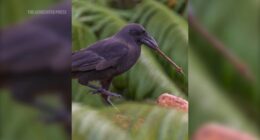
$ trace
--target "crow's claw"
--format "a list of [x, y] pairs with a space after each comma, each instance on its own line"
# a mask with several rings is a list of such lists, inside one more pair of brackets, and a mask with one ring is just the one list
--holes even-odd
[[116, 97], [121, 98], [122, 96], [118, 94], [107, 91], [106, 91], [105, 95], [108, 95], [110, 97]]
[[121, 98], [122, 96], [118, 94], [110, 92], [110, 91], [100, 88], [101, 89], [95, 90], [98, 92], [102, 94], [106, 95], [110, 97], [117, 97]]

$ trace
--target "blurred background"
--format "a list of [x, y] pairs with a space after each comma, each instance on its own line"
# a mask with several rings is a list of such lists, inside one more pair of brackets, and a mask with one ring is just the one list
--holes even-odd
[[[42, 0], [38, 1], [30, 0], [1, 0], [0, 9], [0, 31], [1, 35], [0, 54], [0, 140], [13, 140], [17, 139], [22, 140], [66, 140], [70, 135], [70, 110], [71, 104], [70, 74], [71, 34], [71, 5], [69, 1], [65, 2], [58, 0]], [[58, 14], [52, 13], [39, 13], [39, 10], [48, 11], [47, 9], [60, 10], [64, 11]]]
[[73, 100], [72, 109], [72, 140], [81, 140], [85, 139], [92, 140], [125, 140], [129, 139], [146, 140], [153, 140], [157, 139], [164, 140], [181, 140], [188, 139], [188, 116], [187, 112], [159, 107], [156, 103], [158, 96], [166, 92], [183, 98], [187, 100], [188, 94], [188, 35], [187, 12], [187, 1], [183, 0], [173, 1], [163, 0], [72, 0], [72, 28], [73, 50], [74, 51], [84, 48], [97, 41], [113, 35], [123, 27], [129, 23], [138, 23], [143, 25], [147, 30], [157, 41], [161, 49], [180, 66], [184, 69], [185, 76], [178, 74], [172, 66], [147, 47], [143, 46], [141, 56], [136, 64], [129, 71], [113, 80], [110, 90], [123, 96], [123, 99], [113, 99], [112, 101], [117, 108], [105, 106], [98, 94], [92, 94], [87, 87], [81, 85], [75, 80], [72, 81], [72, 96]]
[[189, 61], [189, 97], [190, 105], [189, 132], [191, 136], [203, 125], [209, 123], [216, 123], [232, 129], [258, 136], [259, 140], [260, 120], [260, 115], [259, 108], [260, 104], [259, 75], [259, 45], [259, 38], [260, 34], [259, 29], [259, 14], [260, 4], [258, 0], [191, 0], [189, 3], [189, 36], [190, 40]]

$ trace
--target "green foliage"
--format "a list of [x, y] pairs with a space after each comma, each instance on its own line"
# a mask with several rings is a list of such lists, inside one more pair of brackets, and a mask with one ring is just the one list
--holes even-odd
[[52, 140], [62, 140], [66, 139], [66, 136], [64, 132], [62, 127], [58, 124], [54, 124], [50, 125], [49, 124], [45, 124], [40, 120], [42, 116], [41, 117], [41, 112], [37, 111], [35, 108], [31, 108], [15, 101], [12, 99], [9, 92], [3, 91], [0, 90], [0, 125], [1, 123], [0, 132], [1, 133], [0, 138], [2, 140], [13, 140], [17, 139], [22, 140], [47, 140], [45, 139]]
[[33, 16], [33, 15], [28, 14], [28, 10], [34, 10], [45, 9], [50, 5], [54, 3], [56, 3], [60, 0], [42, 0], [38, 1], [32, 0], [22, 0], [24, 1], [16, 0], [1, 0], [0, 3], [0, 10], [1, 8], [0, 15], [0, 27], [10, 26], [11, 25], [21, 21], [28, 17]]
[[[72, 26], [72, 40], [74, 40], [72, 45], [76, 47], [73, 47], [73, 50], [79, 50], [80, 48], [84, 48], [86, 44], [88, 44], [92, 43], [96, 40], [96, 36], [92, 32], [88, 26], [84, 26], [83, 24], [78, 22], [74, 20], [73, 19]], [[87, 35], [87, 39], [86, 37]]]
[[177, 12], [178, 13], [182, 14], [182, 12], [183, 12], [188, 8], [186, 8], [188, 1], [189, 0], [156, 0], [164, 4], [165, 6], [166, 4], [168, 8], [173, 10]]
[[153, 105], [135, 104], [131, 103], [123, 104], [118, 106], [119, 111], [113, 108], [106, 108], [98, 111], [91, 108], [87, 106], [83, 106], [77, 103], [72, 104], [73, 124], [73, 140], [81, 140], [85, 139], [92, 140], [123, 140], [121, 139], [128, 140], [134, 139], [139, 140], [171, 140], [173, 139], [188, 140], [188, 116], [186, 113], [180, 112], [173, 110], [164, 109]]
[[[259, 35], [259, 32], [257, 32], [259, 23], [258, 18], [258, 14], [257, 9], [259, 9], [259, 3], [253, 0], [247, 1], [240, 0], [240, 1], [229, 0], [225, 1], [211, 2], [207, 6], [203, 6], [203, 1], [199, 2], [191, 2], [195, 9], [194, 11], [195, 13], [206, 28], [225, 44], [226, 47], [244, 63], [248, 66], [255, 78], [259, 72], [258, 63], [259, 59], [258, 55], [259, 51], [259, 43], [258, 39]], [[250, 104], [249, 102], [253, 101], [256, 103], [260, 101], [260, 97], [257, 91], [254, 86], [257, 83], [246, 81], [241, 74], [236, 72], [236, 71], [224, 57], [214, 49], [200, 37], [191, 32], [192, 37], [191, 41], [197, 48], [195, 50], [207, 65], [211, 73], [214, 73], [214, 77], [221, 86], [225, 87], [231, 96], [239, 96], [240, 100], [241, 98], [245, 104]], [[237, 3], [236, 7], [231, 6], [235, 3]], [[247, 101], [243, 100], [246, 99]]]
[[73, 118], [72, 135], [72, 139], [76, 140], [87, 139], [91, 140], [106, 139], [110, 140], [115, 139], [119, 139], [117, 140], [123, 139], [127, 139], [127, 134], [122, 131], [122, 130], [118, 128], [111, 122], [110, 122], [101, 116], [98, 112], [87, 107], [83, 107], [78, 104], [73, 104], [72, 108]]
[[73, 19], [77, 20], [76, 21], [91, 27], [91, 29], [96, 35], [99, 39], [103, 39], [104, 38], [112, 35], [116, 32], [123, 26], [125, 25], [125, 21], [119, 18], [115, 12], [105, 7], [103, 7], [99, 5], [93, 4], [90, 2], [85, 1], [81, 0], [76, 0], [72, 2], [73, 6], [72, 10], [73, 12]]
[[190, 50], [189, 61], [190, 65], [193, 69], [192, 68], [192, 73], [189, 77], [189, 90], [191, 90], [193, 94], [190, 94], [189, 97], [191, 99], [189, 103], [190, 111], [190, 120], [189, 129], [191, 134], [200, 126], [206, 122], [210, 121], [222, 123], [248, 132], [252, 132], [257, 133], [257, 127], [250, 120], [250, 118], [241, 112], [241, 109], [232, 102], [230, 100], [227, 95], [228, 93], [222, 88], [216, 85], [216, 83], [210, 76], [204, 65], [203, 65], [198, 57], [193, 50]]
[[[190, 108], [190, 115], [194, 117], [190, 118], [191, 133], [202, 124], [210, 121], [214, 121], [227, 124], [236, 128], [257, 134], [259, 134], [260, 115], [259, 108], [260, 103], [259, 72], [259, 16], [259, 1], [251, 0], [246, 1], [242, 0], [223, 0], [213, 1], [201, 0], [199, 1], [190, 1], [190, 8], [200, 23], [199, 24], [224, 44], [224, 48], [239, 59], [251, 72], [252, 76], [255, 80], [251, 81], [245, 78], [230, 62], [225, 56], [216, 49], [213, 46], [208, 40], [199, 33], [193, 29], [190, 29], [190, 43], [193, 49], [191, 55], [189, 55], [189, 82]], [[200, 110], [200, 113], [199, 113], [195, 110]]]

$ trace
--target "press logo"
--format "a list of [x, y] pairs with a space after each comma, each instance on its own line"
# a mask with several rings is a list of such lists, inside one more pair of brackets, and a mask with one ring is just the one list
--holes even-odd
[[27, 10], [27, 13], [31, 15], [48, 15], [61, 14], [62, 15], [67, 14], [67, 10]]

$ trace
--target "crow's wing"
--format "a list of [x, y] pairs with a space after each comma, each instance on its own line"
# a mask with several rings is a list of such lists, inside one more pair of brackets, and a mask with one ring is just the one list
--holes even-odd
[[91, 51], [81, 51], [77, 52], [73, 54], [72, 55], [72, 69], [73, 73], [75, 71], [86, 71], [95, 69], [96, 65], [101, 61], [105, 59], [104, 58]]
[[70, 43], [59, 36], [48, 30], [35, 26], [24, 24], [22, 24], [9, 29], [6, 29], [3, 33], [3, 37], [1, 41], [0, 48], [0, 64], [1, 66], [0, 71], [7, 71], [15, 73], [20, 73], [36, 71], [57, 70], [63, 70], [70, 68], [70, 54], [71, 52]]
[[98, 42], [95, 44], [86, 49], [76, 52], [72, 54], [72, 72], [82, 71], [97, 70], [103, 70], [107, 68], [116, 66], [121, 58], [127, 54], [128, 50], [127, 45], [118, 41], [110, 40], [103, 40], [105, 41]]

